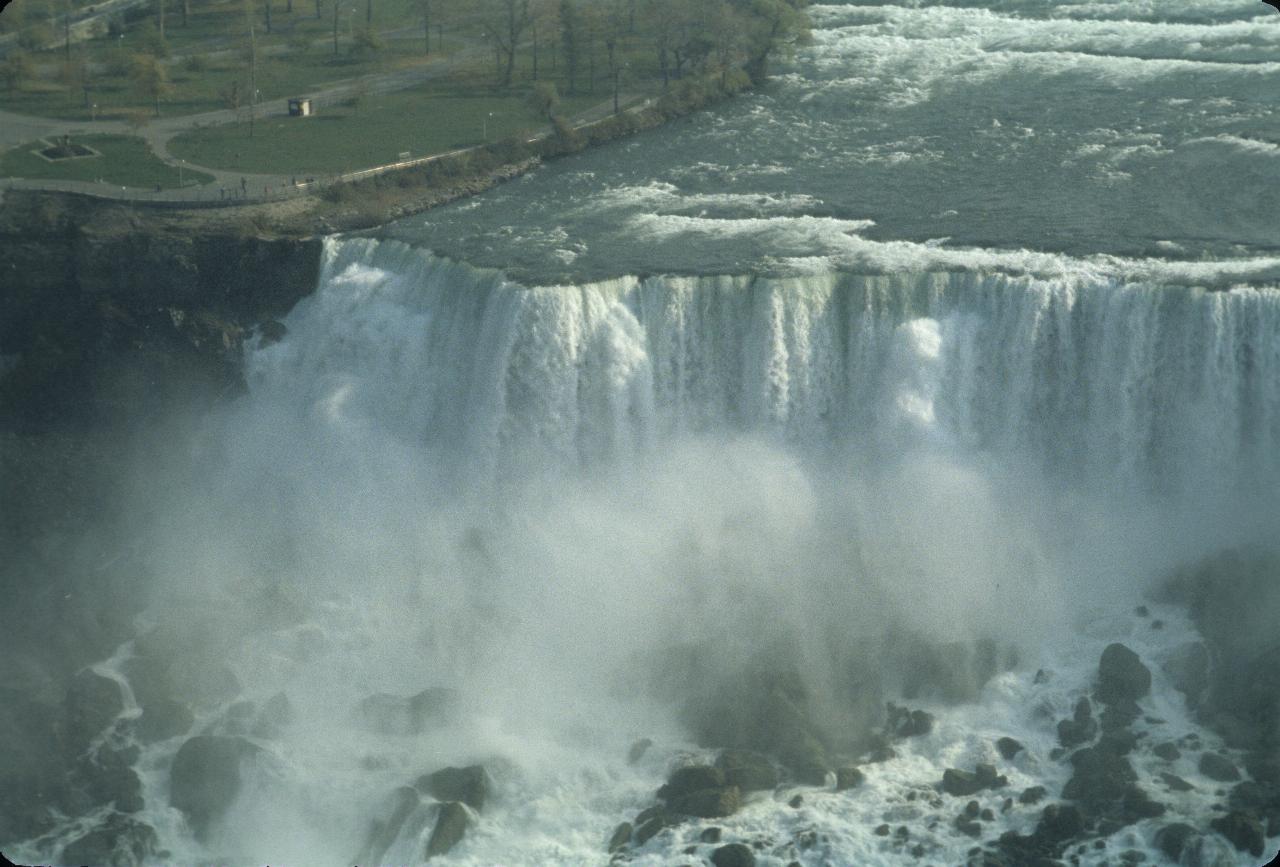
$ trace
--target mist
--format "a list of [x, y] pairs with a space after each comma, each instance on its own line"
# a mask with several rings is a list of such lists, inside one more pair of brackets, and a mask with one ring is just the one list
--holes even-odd
[[[1001, 278], [974, 278], [995, 307], [957, 307], [944, 289], [922, 310], [900, 295], [875, 296], [862, 277], [776, 296], [765, 281], [728, 291], [718, 280], [527, 289], [393, 243], [330, 241], [320, 289], [289, 315], [283, 341], [250, 349], [248, 393], [190, 424], [190, 434], [146, 451], [126, 513], [152, 576], [140, 637], [119, 658], [165, 656], [208, 732], [236, 732], [227, 703], [287, 697], [292, 720], [266, 741], [232, 806], [195, 841], [176, 809], [154, 813], [164, 846], [187, 860], [215, 853], [241, 862], [347, 864], [399, 785], [435, 767], [484, 763], [505, 812], [480, 824], [467, 849], [472, 863], [577, 859], [623, 805], [642, 797], [670, 758], [707, 748], [707, 730], [747, 743], [760, 671], [797, 678], [810, 698], [815, 729], [832, 756], [865, 748], [889, 701], [973, 702], [993, 674], [1001, 690], [1040, 666], [1063, 666], [1084, 630], [1150, 599], [1173, 572], [1215, 551], [1276, 539], [1270, 462], [1247, 484], [1210, 475], [1218, 460], [1176, 464], [1135, 444], [1178, 441], [1204, 426], [1199, 396], [1176, 391], [1142, 417], [1117, 415], [1101, 382], [1059, 380], [1060, 407], [1019, 404], [1015, 382], [1113, 351], [1086, 294], [1066, 287], [1031, 294]], [[1079, 334], [1023, 357], [974, 338], [990, 328], [1015, 334], [1030, 321], [1015, 303], [1066, 304]], [[362, 710], [372, 696], [410, 697], [432, 687], [456, 691], [449, 717], [415, 736]], [[144, 754], [144, 788], [162, 802], [172, 741]], [[411, 857], [427, 818], [406, 826], [383, 858]], [[1132, 307], [1132, 327], [1170, 331], [1167, 308]], [[1073, 464], [1053, 459], [1084, 443], [1115, 449]], [[657, 742], [649, 764], [621, 762], [640, 737]], [[1006, 386], [986, 392], [966, 372], [978, 368]], [[1060, 408], [1079, 413], [1065, 432], [1049, 425]], [[201, 697], [230, 672], [238, 689]], [[943, 675], [930, 647], [950, 648]]]

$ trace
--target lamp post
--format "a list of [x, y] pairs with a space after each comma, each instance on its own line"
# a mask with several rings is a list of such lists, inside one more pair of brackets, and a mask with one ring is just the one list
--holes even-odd
[[483, 119], [483, 129], [482, 140], [486, 142], [488, 141], [487, 127], [488, 125], [489, 119], [493, 118], [495, 112], [488, 112], [486, 116]]

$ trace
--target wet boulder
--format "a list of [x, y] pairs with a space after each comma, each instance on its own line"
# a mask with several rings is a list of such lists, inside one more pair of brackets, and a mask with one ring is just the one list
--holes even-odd
[[1123, 644], [1113, 643], [1104, 650], [1099, 663], [1098, 683], [1095, 695], [1103, 704], [1111, 704], [1136, 701], [1149, 693], [1151, 685], [1151, 672], [1141, 661], [1137, 654]]
[[967, 797], [985, 789], [998, 788], [1007, 785], [1007, 778], [998, 774], [993, 765], [980, 763], [972, 773], [958, 769], [949, 768], [944, 771], [941, 787], [944, 792], [956, 796]]
[[1171, 863], [1179, 863], [1183, 852], [1190, 840], [1197, 835], [1196, 830], [1190, 825], [1183, 823], [1174, 823], [1160, 829], [1156, 834], [1154, 840], [1155, 846], [1168, 857]]
[[668, 805], [671, 811], [678, 814], [702, 818], [721, 818], [733, 815], [741, 806], [741, 792], [735, 785], [723, 787], [703, 789], [678, 796], [669, 800]]
[[633, 743], [628, 752], [627, 759], [628, 765], [636, 765], [653, 745], [652, 739], [648, 738], [643, 738]]
[[1153, 754], [1166, 761], [1175, 761], [1181, 757], [1181, 753], [1176, 744], [1172, 742], [1165, 742], [1155, 746], [1152, 750]]
[[1063, 720], [1058, 723], [1058, 731], [1059, 741], [1063, 747], [1070, 748], [1086, 743], [1096, 737], [1098, 730], [1098, 724], [1092, 714], [1092, 706], [1087, 697], [1081, 697], [1075, 706], [1072, 719], [1068, 720]]
[[1044, 810], [1034, 833], [1036, 837], [1050, 844], [1057, 844], [1075, 838], [1083, 832], [1085, 825], [1085, 817], [1079, 808], [1070, 804], [1049, 804]]
[[1211, 828], [1232, 843], [1239, 851], [1246, 852], [1255, 857], [1262, 857], [1265, 844], [1265, 830], [1261, 822], [1253, 814], [1240, 811], [1232, 811], [1226, 815], [1213, 820], [1210, 824]]
[[1137, 775], [1132, 766], [1126, 758], [1101, 747], [1081, 749], [1070, 757], [1075, 772], [1063, 789], [1063, 797], [1089, 806], [1100, 806], [1122, 798], [1130, 785], [1137, 781]]
[[633, 827], [631, 823], [627, 822], [622, 822], [615, 828], [606, 844], [606, 852], [613, 853], [622, 850], [631, 840], [633, 831]]
[[1020, 752], [1024, 750], [1024, 746], [1017, 740], [1008, 736], [999, 738], [996, 742], [996, 747], [1001, 757], [1007, 760], [1011, 760]]
[[737, 786], [742, 792], [771, 790], [778, 785], [778, 774], [768, 757], [758, 752], [747, 750], [725, 750], [716, 758], [715, 767], [723, 772], [725, 785]]
[[865, 778], [864, 774], [856, 767], [843, 767], [836, 770], [836, 791], [843, 791], [858, 787], [864, 782]]
[[726, 783], [725, 773], [722, 769], [708, 765], [691, 765], [678, 768], [671, 774], [667, 782], [656, 791], [659, 798], [670, 801], [675, 798], [697, 791], [724, 787]]
[[756, 858], [754, 853], [750, 847], [742, 843], [730, 843], [715, 849], [711, 856], [711, 863], [716, 867], [755, 867]]
[[1233, 782], [1240, 779], [1240, 773], [1234, 764], [1228, 759], [1220, 754], [1206, 752], [1201, 755], [1198, 766], [1200, 773], [1213, 780], [1220, 782]]
[[448, 767], [419, 778], [415, 784], [417, 789], [441, 801], [458, 801], [466, 804], [476, 811], [483, 809], [488, 793], [488, 780], [484, 767], [477, 765], [463, 767]]
[[465, 806], [458, 802], [446, 802], [441, 804], [437, 819], [425, 848], [424, 854], [427, 859], [447, 853], [461, 842], [470, 824], [470, 817]]
[[922, 710], [911, 710], [907, 708], [898, 706], [891, 702], [887, 706], [887, 715], [886, 730], [893, 738], [907, 738], [926, 735], [931, 732], [934, 724], [934, 719], [932, 715]]
[[234, 801], [242, 786], [242, 766], [258, 754], [260, 748], [239, 737], [201, 735], [189, 739], [178, 749], [170, 771], [170, 803], [185, 815], [197, 837], [203, 837], [211, 824], [221, 817]]

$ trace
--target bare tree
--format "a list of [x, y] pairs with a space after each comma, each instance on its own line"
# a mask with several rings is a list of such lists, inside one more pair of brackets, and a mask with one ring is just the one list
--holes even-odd
[[530, 0], [482, 0], [478, 4], [478, 14], [484, 38], [493, 46], [498, 63], [500, 80], [503, 86], [509, 86], [513, 80], [516, 51], [525, 32], [529, 27], [532, 17]]
[[584, 38], [582, 16], [575, 0], [559, 0], [558, 13], [561, 48], [565, 57], [568, 95], [577, 94], [577, 80], [581, 54]]
[[153, 101], [156, 117], [160, 116], [160, 100], [172, 90], [165, 65], [152, 54], [135, 54], [132, 60], [132, 76], [135, 87], [144, 95]]

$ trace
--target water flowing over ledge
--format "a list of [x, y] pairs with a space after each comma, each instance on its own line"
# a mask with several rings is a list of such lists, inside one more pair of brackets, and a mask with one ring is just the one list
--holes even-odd
[[492, 472], [529, 462], [588, 463], [656, 447], [672, 436], [720, 431], [760, 434], [811, 449], [845, 448], [876, 460], [918, 446], [1028, 461], [1060, 479], [1116, 482], [1140, 490], [1260, 489], [1276, 477], [1280, 450], [1280, 290], [1244, 287], [1222, 292], [1109, 276], [1090, 269], [1048, 277], [969, 271], [925, 271], [878, 275], [827, 273], [781, 279], [736, 276], [622, 278], [586, 285], [529, 288], [397, 242], [329, 239], [319, 289], [292, 312], [285, 341], [253, 352], [246, 367], [252, 390], [282, 400], [334, 427], [367, 425], [388, 429], [408, 443], [469, 454]]

